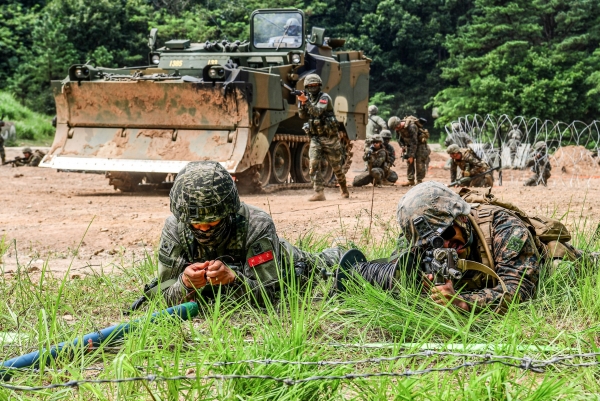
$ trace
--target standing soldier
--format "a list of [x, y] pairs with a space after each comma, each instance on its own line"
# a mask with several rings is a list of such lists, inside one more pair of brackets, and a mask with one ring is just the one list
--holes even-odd
[[508, 142], [508, 147], [510, 151], [511, 165], [514, 168], [516, 168], [515, 163], [516, 156], [518, 148], [521, 144], [522, 132], [518, 129], [518, 125], [514, 124], [512, 130], [508, 134], [509, 141]]
[[463, 177], [459, 181], [458, 185], [470, 187], [493, 187], [493, 174], [489, 173], [484, 175], [479, 175], [491, 169], [490, 166], [476, 155], [472, 149], [468, 148], [461, 149], [455, 144], [448, 146], [447, 151], [452, 159], [451, 168], [451, 182], [455, 182], [457, 177], [457, 167], [460, 167]]
[[388, 158], [388, 154], [383, 146], [383, 141], [380, 135], [376, 135], [372, 137], [372, 145], [366, 149], [362, 159], [368, 164], [368, 171], [360, 174], [355, 177], [353, 183], [354, 188], [367, 185], [370, 183], [377, 187], [381, 187], [386, 179], [389, 181], [393, 180], [393, 177], [389, 177], [390, 170], [390, 166], [387, 162]]
[[[378, 116], [378, 109], [376, 105], [372, 105], [368, 107], [368, 122], [366, 127], [366, 131], [365, 150], [372, 144], [372, 140], [373, 136], [381, 134], [383, 131], [389, 129], [384, 119]], [[368, 167], [365, 161], [365, 171], [368, 171]]]
[[299, 118], [308, 118], [308, 127], [307, 132], [310, 137], [309, 155], [310, 159], [310, 176], [314, 187], [315, 193], [308, 201], [322, 201], [326, 200], [324, 193], [324, 181], [320, 167], [322, 158], [326, 158], [334, 173], [340, 187], [341, 197], [349, 198], [345, 175], [342, 169], [344, 163], [343, 156], [343, 149], [339, 137], [337, 121], [334, 114], [332, 101], [329, 95], [321, 91], [322, 79], [316, 74], [309, 74], [305, 79], [304, 83], [309, 96], [303, 95], [298, 95], [299, 105]]
[[401, 186], [415, 186], [415, 174], [417, 184], [422, 182], [425, 177], [429, 160], [429, 156], [431, 152], [427, 144], [427, 140], [429, 136], [428, 130], [424, 129], [420, 120], [413, 116], [406, 117], [402, 120], [395, 116], [389, 119], [388, 124], [389, 128], [396, 131], [398, 135], [398, 140], [403, 150], [403, 157], [407, 162], [407, 176], [408, 182], [402, 183]]
[[544, 141], [540, 141], [535, 144], [531, 155], [526, 164], [527, 167], [531, 167], [531, 171], [535, 173], [524, 183], [524, 186], [536, 186], [540, 184], [547, 186], [547, 181], [551, 175], [551, 167], [547, 150], [547, 145]]
[[[5, 162], [6, 155], [5, 154], [4, 143], [4, 139], [2, 135], [0, 133], [0, 156], [2, 164], [6, 163]], [[0, 128], [5, 126], [3, 125], [5, 125], [4, 121], [0, 121]]]
[[[386, 180], [391, 184], [395, 183], [398, 179], [397, 173], [391, 169], [395, 164], [396, 157], [395, 156], [395, 151], [394, 147], [390, 144], [392, 137], [391, 131], [387, 130], [383, 130], [381, 134], [383, 141], [383, 146], [387, 153], [387, 162], [389, 170]], [[385, 180], [383, 184], [386, 184]]]

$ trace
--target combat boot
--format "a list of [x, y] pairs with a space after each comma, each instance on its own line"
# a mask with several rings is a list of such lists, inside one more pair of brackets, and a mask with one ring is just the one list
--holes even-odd
[[340, 189], [340, 191], [342, 198], [349, 198], [349, 192], [347, 188], [347, 183], [345, 182], [343, 183], [339, 183]]
[[323, 191], [320, 191], [313, 194], [314, 195], [307, 200], [311, 202], [314, 201], [325, 201], [326, 199]]
[[385, 178], [382, 182], [382, 185], [385, 186], [393, 186], [396, 184], [392, 182], [391, 182], [386, 179]]
[[413, 186], [415, 185], [415, 181], [414, 180], [410, 180], [406, 182], [403, 182], [399, 185], [403, 187]]

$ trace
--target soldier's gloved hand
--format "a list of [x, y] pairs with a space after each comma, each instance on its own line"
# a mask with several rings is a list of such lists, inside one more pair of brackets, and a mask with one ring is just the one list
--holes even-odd
[[224, 285], [232, 283], [237, 277], [235, 273], [225, 264], [219, 260], [209, 261], [209, 264], [206, 269], [206, 277], [208, 282], [212, 285]]
[[412, 157], [408, 157], [407, 161], [408, 161], [409, 164], [412, 164], [414, 162], [414, 158]]
[[[469, 311], [470, 309], [469, 305], [459, 296], [457, 296], [452, 281], [448, 279], [445, 284], [435, 286], [431, 287], [431, 297], [433, 301], [440, 305], [445, 306], [450, 304], [450, 302], [457, 307]], [[428, 277], [431, 282], [433, 279], [433, 275], [429, 275]]]
[[470, 177], [470, 172], [468, 171], [464, 171], [463, 174], [464, 177]]
[[459, 185], [468, 185], [470, 183], [472, 179], [469, 177], [462, 177], [458, 182]]
[[297, 98], [303, 105], [308, 99], [308, 97], [303, 93], [299, 95], [298, 94]]
[[207, 284], [206, 273], [206, 269], [210, 262], [203, 262], [201, 263], [195, 263], [190, 265], [186, 267], [182, 275], [181, 279], [184, 285], [188, 288], [194, 288], [198, 289], [203, 287]]

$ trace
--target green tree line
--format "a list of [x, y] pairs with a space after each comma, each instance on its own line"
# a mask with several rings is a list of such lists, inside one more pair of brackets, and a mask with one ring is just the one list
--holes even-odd
[[54, 105], [49, 89], [50, 80], [63, 79], [70, 65], [91, 60], [102, 66], [131, 66], [147, 64], [147, 35], [151, 27], [159, 27], [159, 39], [188, 38], [194, 41], [249, 39], [249, 14], [255, 9], [271, 7], [297, 7], [306, 11], [309, 26], [326, 27], [328, 36], [346, 38], [346, 49], [361, 49], [372, 59], [370, 93], [384, 116], [415, 114], [430, 118], [434, 107], [438, 112], [437, 127], [441, 126], [459, 116], [469, 114], [509, 114], [565, 121], [578, 120], [590, 121], [598, 117], [600, 104], [600, 4], [596, 0], [262, 0], [55, 0], [0, 1], [0, 90], [9, 91], [24, 105], [38, 112], [54, 114]]

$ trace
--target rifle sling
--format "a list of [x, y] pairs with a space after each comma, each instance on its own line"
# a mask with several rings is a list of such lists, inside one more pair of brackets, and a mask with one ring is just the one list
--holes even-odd
[[498, 275], [495, 271], [488, 267], [480, 263], [473, 261], [463, 259], [459, 259], [457, 266], [457, 269], [462, 272], [464, 272], [468, 270], [472, 270], [480, 272], [492, 277], [496, 279], [500, 284], [504, 292], [505, 293], [509, 292], [504, 282]]

